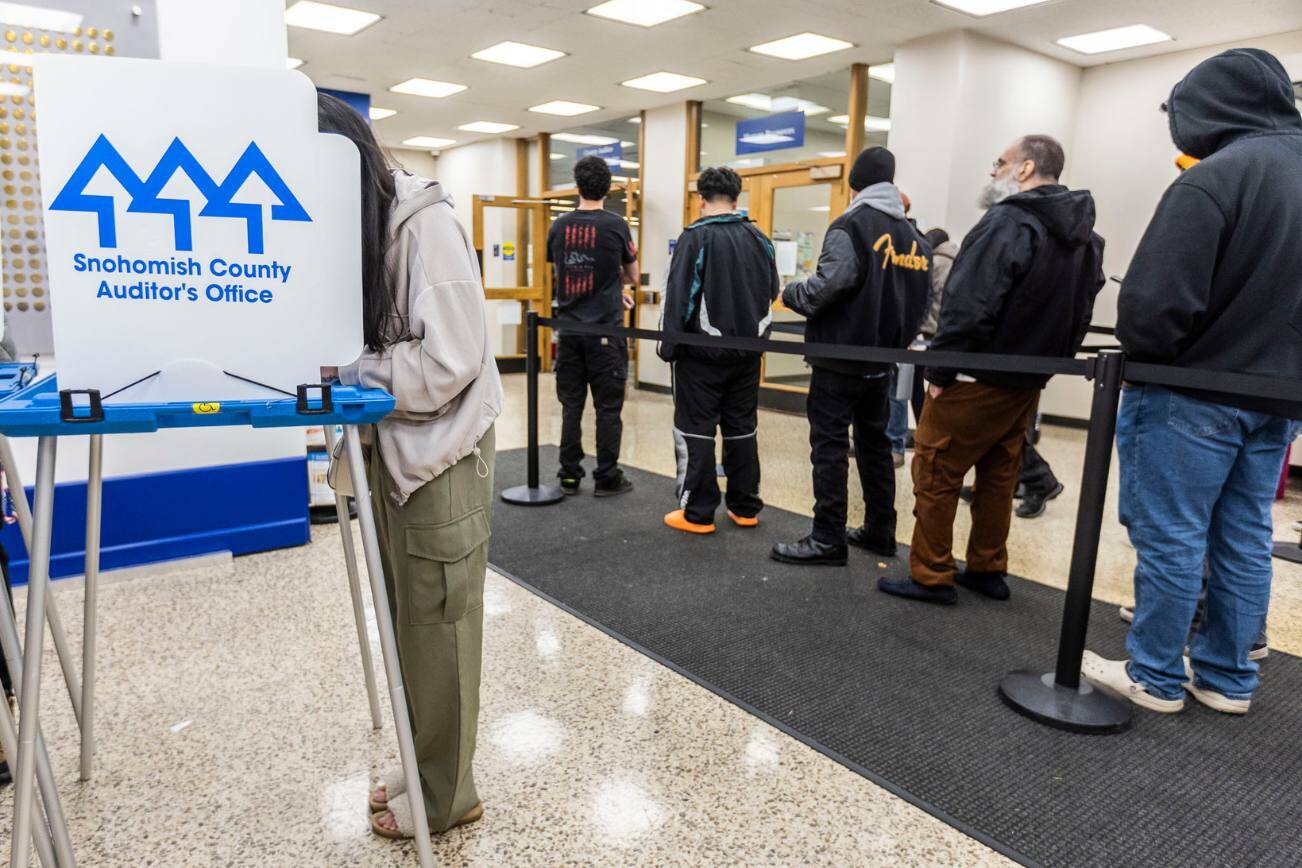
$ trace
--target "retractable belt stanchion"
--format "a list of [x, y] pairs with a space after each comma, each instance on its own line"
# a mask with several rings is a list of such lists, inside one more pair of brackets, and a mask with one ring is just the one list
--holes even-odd
[[1021, 670], [1010, 673], [999, 685], [1000, 695], [1010, 707], [1044, 724], [1077, 732], [1097, 733], [1118, 732], [1130, 725], [1133, 707], [1128, 701], [1109, 695], [1081, 679], [1080, 671], [1086, 637], [1120, 395], [1124, 356], [1116, 350], [1102, 351], [1095, 361], [1094, 386], [1076, 526], [1056, 670], [1048, 673]]
[[564, 495], [559, 486], [541, 486], [540, 481], [538, 424], [539, 332], [539, 319], [536, 311], [529, 311], [526, 318], [527, 435], [528, 439], [527, 456], [527, 484], [506, 489], [501, 494], [501, 499], [508, 504], [531, 506], [549, 505], [563, 500]]
[[[373, 729], [377, 730], [383, 727], [369, 639], [352, 532], [350, 515], [346, 496], [336, 493], [335, 504], [348, 578], [350, 595], [358, 638], [359, 648]], [[334, 455], [338, 438], [333, 425], [327, 425], [323, 427], [328, 454]], [[347, 464], [348, 457], [345, 452], [341, 459]]]

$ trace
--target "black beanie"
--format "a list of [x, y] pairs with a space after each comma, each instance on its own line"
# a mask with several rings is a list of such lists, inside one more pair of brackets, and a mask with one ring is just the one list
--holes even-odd
[[886, 147], [872, 147], [861, 152], [855, 160], [849, 175], [849, 185], [852, 190], [858, 192], [878, 183], [894, 181], [895, 169], [895, 157]]

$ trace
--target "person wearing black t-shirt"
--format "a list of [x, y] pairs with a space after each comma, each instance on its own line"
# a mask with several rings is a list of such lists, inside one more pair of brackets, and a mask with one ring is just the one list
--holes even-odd
[[[624, 311], [632, 307], [632, 297], [624, 292], [624, 285], [637, 283], [636, 248], [624, 219], [603, 209], [611, 184], [611, 173], [604, 159], [591, 155], [576, 162], [574, 176], [581, 197], [578, 209], [558, 217], [548, 234], [547, 255], [554, 268], [554, 316], [556, 320], [622, 326]], [[628, 492], [633, 487], [618, 466], [622, 435], [622, 411], [628, 367], [627, 342], [622, 338], [566, 333], [563, 326], [557, 327], [556, 388], [562, 411], [559, 479], [566, 495], [577, 494], [584, 474], [581, 420], [589, 389], [592, 395], [596, 418], [597, 466], [594, 473], [594, 495], [607, 496]]]

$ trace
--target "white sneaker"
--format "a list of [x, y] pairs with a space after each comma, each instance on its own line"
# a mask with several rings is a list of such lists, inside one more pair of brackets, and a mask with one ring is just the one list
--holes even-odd
[[1183, 658], [1187, 681], [1184, 685], [1185, 690], [1191, 694], [1195, 699], [1208, 708], [1222, 713], [1242, 715], [1248, 713], [1251, 700], [1239, 699], [1232, 699], [1209, 689], [1197, 687], [1194, 682], [1193, 668], [1189, 656]]
[[1161, 698], [1147, 692], [1143, 685], [1132, 680], [1128, 673], [1126, 660], [1108, 660], [1091, 651], [1085, 651], [1082, 662], [1081, 674], [1088, 682], [1112, 691], [1141, 707], [1157, 712], [1170, 714], [1180, 712], [1184, 706], [1184, 698], [1170, 700]]
[[1128, 623], [1133, 623], [1134, 619], [1134, 607], [1122, 606], [1119, 609], [1119, 616], [1122, 621]]

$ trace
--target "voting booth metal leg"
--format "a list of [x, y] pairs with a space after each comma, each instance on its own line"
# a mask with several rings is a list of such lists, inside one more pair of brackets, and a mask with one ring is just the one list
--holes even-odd
[[[60, 868], [52, 847], [49, 830], [42, 816], [38, 816], [33, 823], [34, 843], [38, 858], [45, 868]], [[17, 752], [17, 728], [6, 702], [0, 714], [0, 743], [8, 756], [15, 756]]]
[[39, 723], [42, 655], [46, 614], [46, 598], [48, 590], [54, 485], [54, 471], [58, 439], [47, 435], [39, 438], [35, 503], [30, 554], [29, 583], [21, 684], [19, 695], [20, 713], [18, 751], [13, 771], [14, 801], [14, 828], [11, 840], [11, 868], [27, 868], [30, 849], [35, 805], [36, 760]]
[[538, 390], [539, 384], [539, 335], [538, 316], [535, 311], [530, 311], [526, 318], [527, 435], [527, 484], [506, 489], [501, 492], [501, 499], [508, 504], [528, 506], [540, 506], [554, 504], [564, 499], [564, 492], [557, 486], [544, 486], [540, 485], [538, 424], [539, 402]]
[[84, 603], [82, 663], [80, 781], [91, 780], [93, 760], [96, 748], [94, 726], [94, 698], [97, 630], [97, 597], [100, 556], [100, 540], [102, 509], [102, 471], [103, 435], [91, 435], [89, 439], [89, 455], [86, 512]]
[[[344, 555], [364, 677], [373, 728], [378, 730], [383, 726], [366, 621], [348, 505], [346, 496], [336, 494], [335, 504]], [[323, 427], [328, 453], [333, 455], [338, 440], [333, 424]], [[343, 459], [346, 465], [349, 457], [344, 454]]]
[[[68, 646], [66, 634], [54, 594], [49, 592], [46, 602], [47, 616], [53, 641], [75, 716], [80, 727], [82, 719], [82, 690], [76, 669], [73, 664], [73, 656]], [[7, 483], [22, 536], [30, 557], [32, 549], [32, 514], [8, 438], [0, 434], [0, 465], [5, 468]]]
[[1010, 707], [1036, 721], [1052, 727], [1083, 733], [1116, 733], [1129, 727], [1134, 706], [1081, 680], [1080, 671], [1085, 644], [1120, 394], [1124, 355], [1116, 350], [1103, 350], [1097, 357], [1090, 419], [1080, 497], [1056, 669], [1050, 673], [1023, 670], [1010, 673], [999, 685], [1000, 695]]
[[389, 689], [396, 734], [414, 821], [414, 840], [422, 868], [434, 868], [433, 852], [416, 757], [413, 735], [399, 659], [394, 624], [390, 611], [379, 549], [379, 545], [358, 430], [352, 425], [343, 428], [349, 470], [352, 481], [365, 560], [372, 590], [372, 598]]

